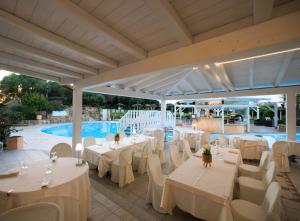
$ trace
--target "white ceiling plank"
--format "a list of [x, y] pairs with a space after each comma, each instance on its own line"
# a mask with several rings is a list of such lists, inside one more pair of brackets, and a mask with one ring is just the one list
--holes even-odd
[[250, 89], [253, 89], [254, 85], [254, 76], [255, 72], [254, 70], [255, 66], [255, 62], [254, 59], [250, 59], [249, 62], [249, 85]]
[[52, 0], [58, 6], [57, 8], [62, 10], [70, 16], [77, 22], [89, 27], [101, 34], [101, 36], [104, 36], [106, 40], [110, 42], [110, 43], [136, 57], [141, 59], [146, 58], [147, 54], [144, 50], [133, 43], [125, 37], [111, 28], [107, 25], [95, 17], [85, 11], [79, 7], [75, 4], [68, 0]]
[[153, 77], [151, 80], [144, 84], [142, 84], [139, 86], [135, 87], [136, 90], [140, 90], [145, 88], [149, 88], [149, 87], [157, 85], [161, 82], [169, 81], [171, 79], [181, 74], [184, 71], [180, 71], [180, 72], [173, 74], [169, 74], [165, 73], [162, 77], [161, 75], [155, 76], [156, 78], [154, 79]]
[[300, 11], [299, 11], [275, 18], [266, 22], [261, 23], [229, 33], [200, 42], [152, 57], [108, 71], [102, 73], [95, 76], [89, 77], [77, 82], [77, 86], [84, 88], [87, 88], [105, 82], [136, 76], [140, 76], [149, 73], [156, 73], [163, 70], [182, 67], [195, 64], [203, 64], [214, 62], [218, 62], [235, 59], [254, 56], [258, 54], [262, 54], [284, 50], [299, 47], [300, 43], [300, 28], [299, 30]]
[[192, 43], [192, 36], [191, 34], [185, 25], [177, 14], [175, 10], [168, 0], [146, 0], [147, 5], [151, 8], [152, 8], [153, 12], [157, 14], [162, 20], [165, 24], [168, 29], [173, 33], [178, 41], [183, 43], [187, 45]]
[[180, 79], [181, 79], [182, 76], [180, 76], [181, 74], [181, 72], [177, 73], [179, 74], [175, 74], [171, 77], [173, 78], [166, 79], [155, 84], [155, 85], [147, 87], [145, 91], [149, 91], [154, 92], [158, 90], [167, 86], [169, 86], [173, 84]]
[[222, 80], [219, 75], [214, 72], [211, 70], [209, 65], [205, 65], [204, 67], [199, 67], [201, 71], [205, 76], [209, 78], [213, 81], [215, 82], [222, 88], [226, 91], [228, 91], [228, 89], [222, 81]]
[[8, 48], [12, 48], [25, 54], [27, 54], [34, 57], [35, 58], [44, 60], [52, 63], [57, 65], [64, 66], [65, 68], [73, 70], [78, 72], [78, 71], [82, 72], [86, 74], [93, 74], [93, 75], [97, 74], [97, 69], [84, 65], [64, 57], [58, 56], [42, 50], [40, 49], [34, 48], [30, 46], [21, 43], [14, 40], [10, 39], [0, 36], [0, 43], [1, 47]]
[[53, 33], [39, 27], [23, 20], [15, 16], [0, 9], [0, 21], [4, 22], [15, 27], [33, 35], [44, 40], [48, 42], [68, 49], [82, 56], [83, 55], [90, 60], [109, 67], [117, 67], [117, 63], [113, 60], [102, 55], [70, 41]]
[[67, 77], [79, 79], [82, 79], [83, 76], [81, 74], [75, 73], [71, 71], [60, 68], [32, 60], [11, 54], [3, 52], [0, 52], [0, 60], [5, 60], [9, 62], [14, 62], [19, 63], [23, 65], [29, 66], [33, 68], [38, 68], [44, 70], [48, 73], [48, 72], [53, 74], [54, 75], [62, 77], [64, 76]]
[[18, 67], [16, 67], [9, 65], [4, 64], [0, 64], [0, 69], [1, 69], [12, 72], [25, 75], [32, 77], [41, 78], [39, 79], [48, 80], [59, 82], [60, 82], [60, 78], [49, 75], [44, 74], [33, 71]]
[[210, 65], [209, 65], [212, 71], [220, 77], [222, 81], [229, 90], [233, 91], [234, 89], [234, 87], [231, 80], [226, 72], [225, 68], [223, 64], [212, 64]]
[[281, 64], [280, 69], [277, 75], [274, 83], [274, 87], [276, 87], [280, 86], [280, 84], [286, 73], [294, 55], [294, 52], [292, 52], [284, 54], [283, 60]]
[[185, 79], [185, 82], [188, 84], [190, 89], [192, 89], [192, 91], [196, 93], [197, 91], [197, 90], [188, 79]]
[[137, 92], [133, 91], [123, 90], [118, 88], [106, 87], [98, 87], [94, 88], [86, 90], [84, 91], [90, 92], [94, 92], [105, 94], [122, 96], [138, 98], [149, 99], [155, 100], [159, 100], [160, 98], [159, 96], [148, 93]]
[[274, 2], [274, 0], [253, 0], [253, 20], [254, 24], [258, 23], [263, 22], [272, 18], [272, 14]]
[[147, 82], [151, 82], [153, 79], [157, 78], [157, 75], [152, 75], [148, 76], [145, 76], [145, 77], [138, 80], [133, 80], [133, 81], [126, 84], [125, 83], [125, 88], [127, 89], [135, 87], [141, 84], [143, 84]]
[[188, 71], [182, 75], [181, 78], [182, 79], [179, 79], [171, 88], [170, 87], [166, 93], [168, 96], [173, 89], [179, 90], [175, 88], [178, 88], [178, 85], [184, 81], [185, 81], [185, 80], [192, 71]]
[[211, 93], [213, 91], [213, 87], [209, 81], [207, 76], [205, 76], [207, 75], [202, 73], [203, 69], [203, 67], [200, 71], [200, 69], [194, 71], [196, 72], [201, 76], [205, 84]]

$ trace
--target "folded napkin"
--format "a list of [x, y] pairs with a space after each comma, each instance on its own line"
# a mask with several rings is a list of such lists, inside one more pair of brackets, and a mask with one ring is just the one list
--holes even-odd
[[42, 189], [43, 188], [48, 186], [50, 182], [50, 180], [48, 180], [44, 179], [41, 184]]
[[236, 150], [232, 149], [227, 152], [234, 154], [238, 154], [239, 153], [238, 150]]
[[4, 173], [2, 173], [0, 174], [0, 178], [5, 178], [17, 176], [19, 175], [19, 171], [17, 170], [11, 170], [13, 171], [8, 171]]

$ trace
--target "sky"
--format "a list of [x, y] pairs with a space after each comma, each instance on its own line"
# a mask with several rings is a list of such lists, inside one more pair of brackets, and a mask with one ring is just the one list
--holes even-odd
[[3, 70], [0, 70], [0, 81], [6, 76], [12, 73], [12, 72], [7, 71]]

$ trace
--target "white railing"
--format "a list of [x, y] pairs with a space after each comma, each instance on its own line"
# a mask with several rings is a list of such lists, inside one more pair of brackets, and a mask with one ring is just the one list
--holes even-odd
[[[129, 110], [119, 121], [119, 131], [123, 131], [130, 127], [132, 131], [135, 128], [138, 133], [142, 132], [143, 128], [152, 128], [161, 127], [161, 111], [138, 110], [137, 110]], [[173, 115], [170, 111], [167, 111], [166, 114], [165, 127], [171, 127], [173, 128], [175, 124], [175, 119]]]

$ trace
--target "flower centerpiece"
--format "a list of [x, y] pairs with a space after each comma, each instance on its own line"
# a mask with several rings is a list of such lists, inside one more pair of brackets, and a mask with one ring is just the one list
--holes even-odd
[[208, 165], [211, 166], [212, 158], [211, 149], [210, 145], [206, 144], [205, 146], [204, 144], [204, 150], [202, 154], [203, 164], [206, 168]]
[[119, 144], [120, 138], [120, 134], [118, 133], [116, 133], [114, 137], [114, 139], [115, 143]]

